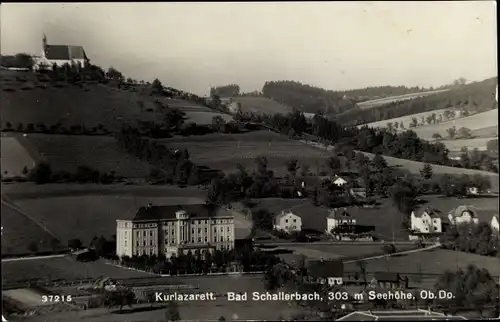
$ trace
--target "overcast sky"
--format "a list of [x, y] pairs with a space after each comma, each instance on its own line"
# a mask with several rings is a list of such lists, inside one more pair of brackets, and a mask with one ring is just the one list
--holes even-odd
[[40, 54], [43, 34], [47, 35], [49, 44], [83, 45], [93, 63], [106, 69], [111, 65], [133, 78], [151, 80], [157, 77], [165, 84], [199, 94], [207, 94], [210, 86], [237, 83], [245, 91], [260, 90], [266, 80], [293, 80], [334, 90], [381, 85], [440, 86], [462, 76], [470, 80], [480, 80], [497, 75], [496, 7], [494, 1], [460, 1], [456, 2], [359, 2], [193, 3], [92, 3], [70, 4], [55, 3], [1, 4], [1, 54], [24, 52]]

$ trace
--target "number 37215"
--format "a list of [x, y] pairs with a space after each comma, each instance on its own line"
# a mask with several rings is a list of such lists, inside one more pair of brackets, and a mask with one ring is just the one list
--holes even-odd
[[72, 300], [72, 299], [71, 295], [42, 295], [42, 303], [48, 303], [67, 302], [71, 302]]

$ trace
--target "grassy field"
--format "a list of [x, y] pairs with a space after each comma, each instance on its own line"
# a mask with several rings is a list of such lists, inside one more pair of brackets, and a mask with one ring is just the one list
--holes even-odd
[[491, 140], [495, 139], [495, 137], [483, 137], [481, 138], [466, 139], [452, 140], [445, 140], [439, 141], [444, 144], [449, 151], [460, 151], [463, 147], [467, 147], [470, 151], [476, 148], [480, 151], [487, 151], [487, 142]]
[[253, 97], [249, 96], [245, 97], [245, 96], [232, 97], [233, 102], [237, 102], [241, 104], [241, 108], [242, 112], [247, 113], [268, 114], [285, 113], [292, 112], [292, 109], [277, 102], [271, 99], [263, 97]]
[[[327, 260], [340, 259], [348, 257], [357, 256], [363, 257], [381, 254], [385, 253], [382, 245], [369, 245], [365, 244], [351, 245], [316, 245], [312, 244], [299, 244], [292, 246], [284, 246], [279, 248], [293, 251], [293, 255], [301, 255], [311, 259], [317, 260], [322, 259]], [[401, 245], [396, 247], [398, 251], [402, 251], [414, 248], [414, 245]]]
[[[366, 260], [367, 272], [387, 271], [389, 265], [391, 272], [408, 273], [417, 273], [420, 264], [422, 273], [427, 274], [441, 274], [446, 270], [456, 271], [459, 268], [465, 269], [468, 265], [473, 264], [480, 268], [485, 268], [494, 276], [500, 276], [500, 258], [490, 257], [455, 251], [438, 249], [438, 250], [425, 251], [402, 256], [398, 256], [381, 259]], [[355, 263], [345, 265], [345, 271], [359, 271]]]
[[[66, 135], [44, 134], [28, 134], [28, 137], [21, 137], [21, 142], [32, 155], [37, 154], [43, 159], [49, 162], [53, 170], [63, 170], [72, 173], [76, 173], [78, 166], [88, 166], [97, 170], [108, 173], [113, 171], [119, 176], [134, 178], [143, 178], [149, 174], [151, 167], [148, 163], [140, 160], [126, 153], [119, 148], [114, 138], [106, 136], [86, 136]], [[7, 150], [6, 159], [8, 160], [14, 157]]]
[[[10, 255], [31, 253], [31, 250], [27, 248], [31, 244], [36, 244], [38, 251], [53, 251], [52, 242], [54, 236], [49, 232], [15, 209], [2, 202], [1, 206], [2, 244], [1, 249], [3, 255]], [[62, 247], [56, 247], [56, 250], [60, 249]]]
[[436, 110], [420, 113], [389, 119], [370, 123], [364, 124], [357, 126], [358, 128], [360, 127], [367, 126], [375, 128], [383, 128], [387, 127], [387, 123], [392, 123], [396, 122], [399, 123], [403, 123], [405, 128], [410, 130], [410, 125], [414, 116], [420, 124], [421, 120], [421, 116], [425, 118], [435, 113], [438, 118], [440, 114], [443, 115], [444, 111], [449, 110], [454, 110], [452, 109], [440, 109]]
[[147, 205], [149, 203], [156, 205], [188, 204], [201, 203], [205, 201], [200, 198], [178, 197], [141, 197], [118, 195], [98, 195], [88, 196], [68, 197], [56, 197], [35, 199], [17, 200], [16, 205], [38, 220], [43, 222], [50, 230], [55, 232], [61, 239], [64, 243], [73, 238], [78, 238], [87, 246], [93, 237], [102, 235], [107, 238], [109, 238], [116, 233], [116, 219], [132, 219], [135, 214], [138, 207]]
[[90, 278], [97, 278], [103, 276], [108, 276], [114, 278], [129, 278], [147, 276], [151, 276], [146, 273], [117, 267], [100, 262], [79, 262], [68, 256], [63, 257], [43, 259], [38, 259], [14, 261], [2, 262], [2, 283], [14, 283], [31, 279], [46, 280], [50, 279], [55, 280], [72, 280]]
[[190, 154], [190, 159], [197, 164], [207, 166], [225, 171], [236, 171], [238, 162], [248, 169], [256, 169], [255, 159], [259, 156], [265, 156], [268, 160], [268, 168], [276, 171], [279, 176], [286, 172], [285, 163], [291, 159], [297, 159], [300, 165], [306, 164], [310, 167], [311, 171], [317, 171], [317, 167], [324, 164], [327, 154], [323, 151], [304, 145], [297, 141], [293, 141], [284, 136], [268, 131], [258, 131], [241, 134], [220, 134], [220, 133], [182, 138], [163, 139], [161, 140], [169, 149], [182, 149], [187, 148]]
[[[0, 96], [1, 114], [2, 122], [9, 122], [15, 127], [19, 123], [27, 124], [31, 123], [36, 124], [43, 121], [47, 127], [60, 122], [66, 127], [83, 124], [88, 128], [96, 126], [100, 123], [111, 131], [118, 129], [123, 123], [134, 123], [138, 120], [150, 121], [161, 119], [161, 113], [156, 111], [156, 106], [154, 102], [157, 98], [153, 96], [143, 95], [139, 92], [114, 88], [106, 85], [87, 83], [81, 87], [65, 83], [58, 84], [56, 88], [49, 83], [38, 83], [33, 73], [20, 73], [0, 71], [0, 82], [3, 90]], [[221, 115], [225, 118], [230, 118], [224, 114], [218, 113], [206, 107], [195, 103], [182, 100], [171, 100], [160, 98], [172, 107], [177, 107], [186, 112], [187, 120], [201, 124], [211, 124], [212, 116]], [[142, 112], [139, 106], [138, 101], [144, 102], [144, 109]], [[27, 81], [15, 80], [18, 75], [27, 79]]]
[[496, 126], [492, 126], [475, 130], [471, 131], [471, 135], [476, 138], [479, 137], [488, 137], [486, 138], [497, 137], [498, 135], [498, 125], [494, 125]]
[[14, 137], [1, 137], [0, 141], [1, 148], [1, 152], [0, 157], [1, 163], [2, 175], [4, 178], [15, 177], [22, 177], [26, 175], [22, 173], [25, 166], [28, 171], [34, 167], [36, 163], [35, 158], [32, 157], [19, 141], [19, 140]]
[[455, 126], [457, 130], [462, 127], [468, 128], [472, 130], [476, 130], [498, 126], [498, 109], [494, 109], [492, 110], [472, 115], [472, 116], [462, 118], [438, 124], [429, 125], [413, 129], [420, 138], [427, 140], [433, 140], [431, 136], [435, 133], [439, 133], [443, 137], [447, 137], [446, 130], [451, 127]]
[[190, 187], [180, 188], [176, 186], [166, 185], [128, 185], [118, 184], [110, 185], [88, 184], [83, 185], [79, 184], [52, 184], [38, 185], [31, 183], [1, 184], [2, 194], [8, 197], [12, 200], [35, 199], [39, 199], [53, 197], [71, 196], [75, 197], [80, 196], [91, 196], [96, 195], [109, 196], [150, 197], [163, 197], [167, 196], [174, 197], [185, 197], [204, 198], [206, 194], [201, 190], [195, 187]]
[[429, 91], [425, 92], [408, 94], [404, 95], [396, 96], [389, 97], [362, 102], [357, 104], [359, 108], [366, 109], [386, 104], [398, 101], [402, 101], [416, 98], [421, 97], [429, 96], [430, 95], [445, 92], [449, 90], [436, 90], [434, 91]]

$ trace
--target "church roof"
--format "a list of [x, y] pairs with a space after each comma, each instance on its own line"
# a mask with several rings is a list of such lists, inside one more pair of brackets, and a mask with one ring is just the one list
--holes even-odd
[[88, 59], [84, 50], [82, 46], [55, 45], [46, 45], [44, 49], [45, 57], [50, 60], [62, 60], [83, 59]]

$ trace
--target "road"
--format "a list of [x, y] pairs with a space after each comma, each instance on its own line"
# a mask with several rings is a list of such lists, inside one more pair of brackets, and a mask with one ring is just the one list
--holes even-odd
[[27, 260], [38, 260], [42, 259], [59, 258], [67, 256], [67, 254], [58, 254], [54, 255], [38, 256], [23, 257], [15, 258], [8, 258], [2, 259], [2, 262], [22, 261]]
[[420, 248], [406, 251], [399, 252], [391, 254], [387, 254], [369, 257], [366, 257], [362, 259], [354, 260], [344, 261], [344, 264], [354, 263], [362, 260], [363, 261], [377, 259], [389, 257], [397, 255], [409, 254], [414, 253], [431, 250], [434, 249], [438, 248], [442, 245], [440, 243], [436, 243], [432, 245], [424, 248]]

